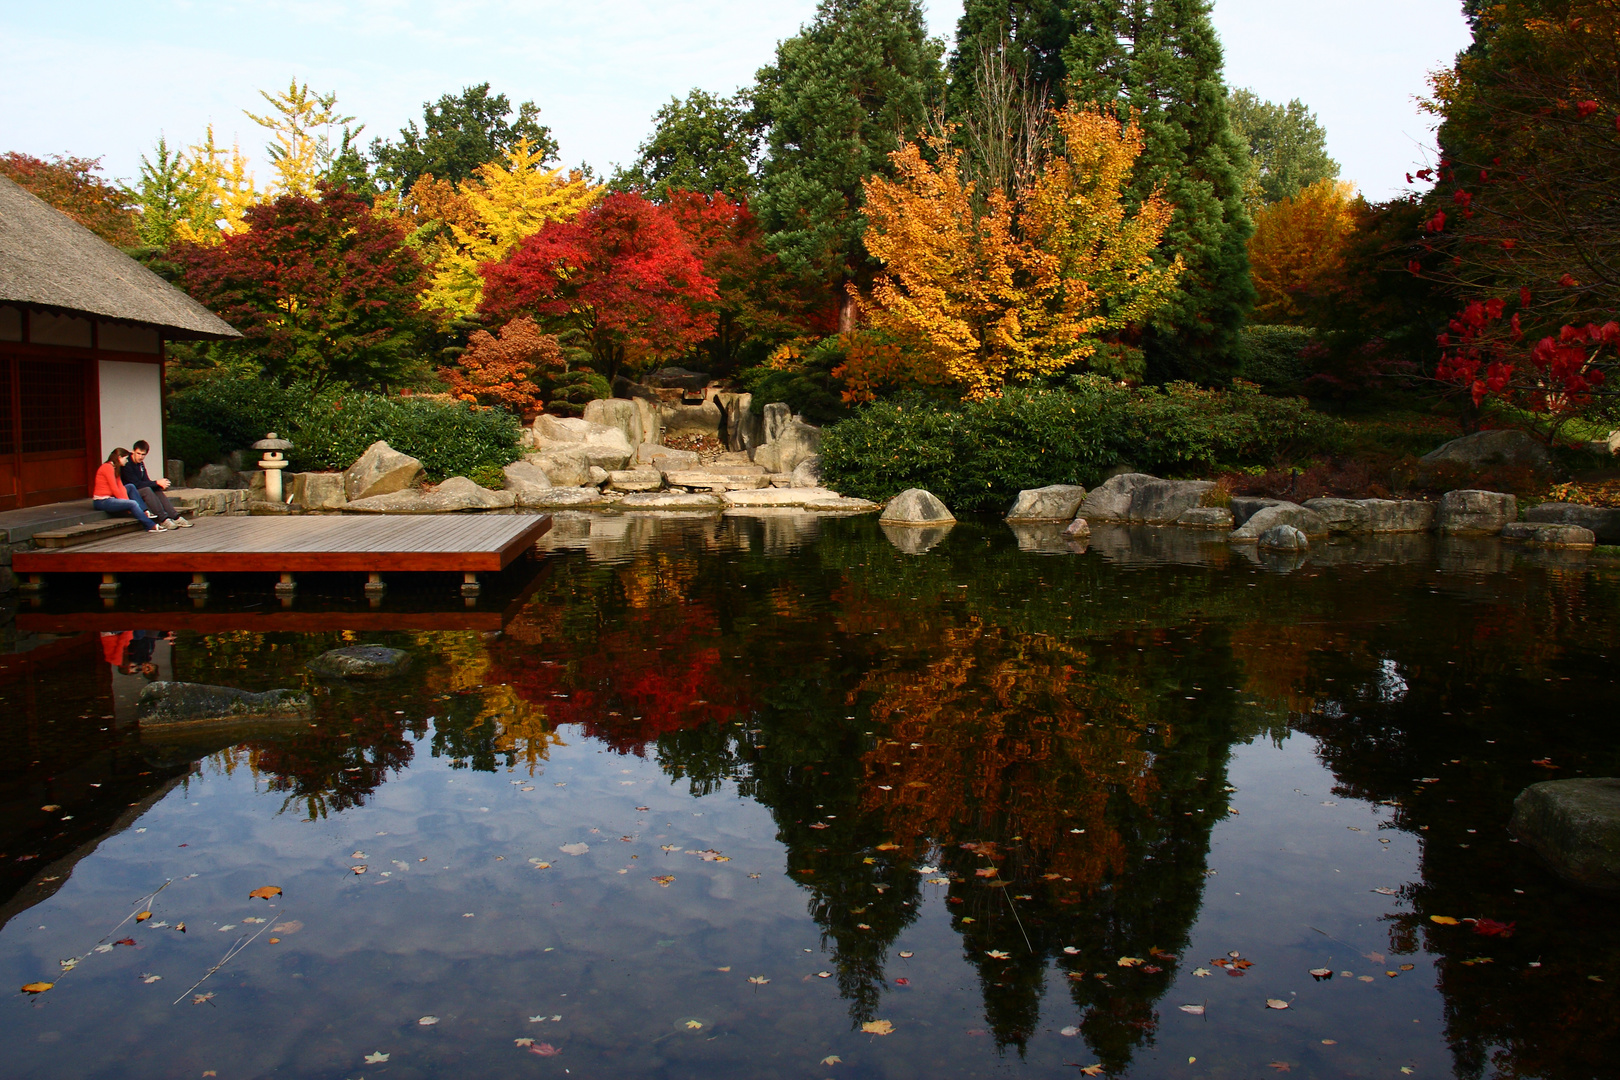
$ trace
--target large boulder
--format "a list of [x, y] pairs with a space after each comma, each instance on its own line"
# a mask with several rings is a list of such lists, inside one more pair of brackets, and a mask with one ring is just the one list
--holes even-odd
[[516, 505], [516, 494], [509, 490], [491, 491], [464, 477], [453, 477], [446, 480], [431, 492], [408, 490], [351, 501], [343, 507], [348, 512], [397, 514], [478, 511], [510, 508]]
[[1319, 498], [1306, 501], [1304, 506], [1320, 515], [1327, 522], [1329, 533], [1350, 535], [1380, 533], [1426, 532], [1433, 528], [1438, 505], [1431, 502], [1372, 499], [1358, 500]]
[[622, 433], [632, 447], [645, 442], [653, 441], [657, 433], [648, 429], [647, 420], [651, 414], [643, 402], [621, 398], [595, 399], [584, 406], [582, 418], [588, 424], [616, 429]]
[[1010, 522], [1071, 521], [1086, 497], [1088, 491], [1080, 485], [1050, 485], [1045, 487], [1021, 491], [1004, 519]]
[[794, 488], [819, 488], [823, 481], [820, 454], [801, 460], [790, 473], [790, 486]]
[[528, 460], [521, 460], [504, 466], [505, 489], [513, 493], [515, 497], [520, 499], [523, 495], [531, 492], [549, 490], [554, 486], [548, 473], [538, 465]]
[[813, 457], [818, 457], [821, 443], [821, 429], [796, 417], [790, 417], [786, 422], [776, 427], [774, 437], [753, 451], [752, 458], [755, 463], [763, 466], [771, 472], [791, 474], [798, 464]]
[[320, 677], [374, 681], [388, 678], [408, 670], [411, 660], [410, 654], [402, 650], [379, 645], [360, 645], [329, 650], [309, 662], [306, 666], [314, 674]]
[[1620, 778], [1578, 778], [1532, 784], [1515, 798], [1509, 829], [1544, 860], [1559, 876], [1577, 884], [1608, 893], [1620, 893]]
[[326, 510], [341, 510], [347, 501], [344, 483], [344, 474], [335, 472], [305, 472], [293, 474], [291, 478], [291, 504], [298, 509], [309, 511]]
[[196, 476], [193, 486], [202, 489], [230, 489], [237, 486], [236, 481], [237, 472], [227, 465], [217, 464], [209, 464], [201, 467]]
[[784, 403], [777, 402], [765, 405], [762, 416], [762, 444], [775, 442], [781, 431], [791, 420], [793, 415], [789, 406]]
[[1158, 478], [1143, 473], [1124, 473], [1110, 478], [1087, 494], [1077, 511], [1077, 515], [1092, 521], [1124, 521], [1129, 519], [1132, 496], [1136, 489], [1148, 483], [1157, 482]]
[[1286, 500], [1264, 497], [1242, 496], [1232, 496], [1229, 503], [1229, 508], [1232, 513], [1235, 527], [1240, 527], [1247, 523], [1248, 519], [1260, 510], [1269, 506], [1282, 505]]
[[[542, 415], [536, 419], [527, 442], [534, 452], [528, 456], [556, 457], [564, 454], [567, 459], [579, 461], [585, 469], [594, 466], [609, 470], [624, 468], [635, 455], [635, 446], [624, 432], [616, 427], [593, 423], [580, 418], [565, 418]], [[559, 486], [572, 486], [560, 483], [554, 475], [552, 481]]]
[[1595, 535], [1589, 530], [1578, 526], [1549, 523], [1510, 522], [1503, 527], [1501, 535], [1504, 540], [1542, 547], [1589, 549], [1595, 545]]
[[1309, 549], [1309, 539], [1303, 531], [1291, 525], [1277, 524], [1265, 530], [1258, 538], [1258, 546], [1263, 549], [1285, 551], [1305, 551]]
[[418, 459], [394, 450], [384, 441], [379, 440], [371, 445], [343, 474], [344, 495], [349, 502], [403, 491], [419, 486], [425, 476], [423, 466]]
[[752, 393], [719, 393], [714, 399], [721, 409], [724, 417], [724, 440], [727, 450], [735, 452], [748, 452], [765, 442], [763, 416], [752, 411]]
[[309, 693], [288, 689], [277, 689], [256, 693], [229, 687], [185, 682], [159, 681], [145, 685], [136, 702], [136, 717], [143, 726], [221, 721], [262, 720], [307, 720], [313, 715], [313, 704]]
[[609, 473], [607, 479], [609, 485], [614, 491], [631, 492], [645, 492], [656, 491], [662, 488], [664, 481], [663, 474], [656, 469], [645, 468], [643, 469], [617, 470]]
[[1540, 504], [1527, 510], [1526, 517], [1528, 522], [1572, 525], [1591, 530], [1597, 542], [1609, 545], [1620, 544], [1620, 508], [1602, 508], [1576, 504], [1548, 502]]
[[1506, 524], [1517, 519], [1517, 501], [1515, 495], [1479, 490], [1459, 490], [1446, 493], [1440, 501], [1437, 517], [1437, 527], [1442, 533], [1459, 534], [1498, 534]]
[[589, 482], [589, 471], [592, 466], [581, 448], [582, 444], [565, 444], [548, 450], [527, 454], [523, 460], [538, 469], [547, 479], [551, 486], [565, 488], [583, 486]]
[[661, 471], [692, 469], [701, 468], [701, 455], [697, 452], [671, 448], [660, 445], [645, 443], [638, 447], [635, 461], [637, 465], [650, 466]]
[[738, 473], [713, 469], [697, 469], [693, 470], [669, 470], [662, 473], [663, 480], [672, 487], [699, 489], [712, 492], [751, 490], [770, 486], [768, 476], [763, 472]]
[[720, 407], [713, 399], [709, 398], [700, 403], [688, 404], [681, 402], [662, 402], [659, 408], [660, 419], [666, 435], [695, 434], [718, 439], [724, 422], [724, 415]]
[[1287, 525], [1297, 529], [1308, 538], [1325, 538], [1329, 533], [1327, 522], [1316, 512], [1294, 503], [1284, 502], [1261, 508], [1230, 534], [1230, 540], [1239, 543], [1257, 543], [1267, 531], [1278, 525]]
[[887, 503], [880, 518], [880, 523], [885, 525], [917, 527], [947, 525], [955, 522], [955, 518], [939, 499], [926, 490], [913, 488], [901, 492]]
[[1471, 472], [1493, 467], [1522, 467], [1545, 471], [1552, 466], [1551, 455], [1545, 446], [1524, 432], [1515, 430], [1495, 430], [1477, 432], [1446, 443], [1420, 459], [1420, 471], [1427, 471], [1442, 465], [1456, 466]]
[[1234, 518], [1230, 509], [1223, 507], [1212, 507], [1196, 506], [1183, 511], [1174, 522], [1178, 527], [1216, 529], [1230, 532], [1234, 526]]
[[1160, 525], [1174, 522], [1184, 511], [1201, 505], [1205, 496], [1217, 486], [1210, 481], [1153, 480], [1136, 486], [1132, 492], [1128, 517], [1130, 522]]

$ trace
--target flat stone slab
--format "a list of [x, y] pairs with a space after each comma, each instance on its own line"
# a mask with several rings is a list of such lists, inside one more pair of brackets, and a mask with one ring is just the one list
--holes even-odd
[[1501, 533], [1503, 540], [1548, 547], [1591, 549], [1596, 544], [1596, 538], [1591, 530], [1573, 525], [1525, 522], [1513, 522], [1504, 526]]
[[757, 489], [769, 486], [769, 480], [765, 471], [761, 469], [757, 472], [739, 475], [705, 470], [674, 470], [664, 472], [663, 478], [670, 487], [702, 488], [714, 491], [731, 491]]
[[1620, 778], [1580, 778], [1537, 783], [1524, 789], [1515, 800], [1509, 829], [1548, 863], [1557, 875], [1579, 885], [1612, 894], [1620, 894]]
[[1608, 508], [1566, 503], [1542, 503], [1529, 509], [1526, 513], [1526, 518], [1529, 522], [1574, 525], [1590, 530], [1598, 542], [1606, 544], [1620, 544], [1620, 508]]
[[1182, 512], [1173, 523], [1180, 527], [1214, 529], [1232, 531], [1234, 519], [1231, 511], [1223, 507], [1192, 507]]
[[137, 719], [142, 725], [195, 724], [220, 721], [228, 722], [277, 719], [308, 720], [314, 712], [309, 693], [287, 689], [252, 692], [229, 687], [183, 682], [157, 681], [143, 688], [136, 702]]
[[[771, 488], [727, 492], [721, 497], [729, 507], [804, 507], [811, 503], [842, 498], [836, 492], [823, 488]], [[876, 506], [862, 500], [858, 500], [867, 506]]]
[[464, 477], [452, 477], [443, 482], [434, 491], [425, 493], [414, 489], [408, 489], [362, 499], [351, 500], [342, 507], [345, 512], [398, 514], [480, 511], [511, 508], [516, 505], [516, 495], [510, 491], [491, 491]]
[[540, 489], [518, 493], [517, 506], [538, 509], [577, 509], [617, 505], [625, 496], [616, 493], [603, 492], [593, 487], [582, 487]]
[[717, 511], [725, 509], [726, 504], [720, 495], [700, 493], [668, 492], [651, 492], [626, 495], [615, 504], [618, 509], [626, 511], [651, 511], [670, 510], [674, 511], [713, 510]]
[[311, 672], [320, 677], [367, 680], [380, 680], [402, 673], [410, 667], [411, 655], [401, 650], [378, 645], [362, 645], [331, 650], [317, 657], [306, 665]]
[[660, 490], [663, 485], [663, 475], [657, 469], [648, 469], [612, 470], [608, 475], [608, 483], [613, 490], [627, 492], [647, 492]]

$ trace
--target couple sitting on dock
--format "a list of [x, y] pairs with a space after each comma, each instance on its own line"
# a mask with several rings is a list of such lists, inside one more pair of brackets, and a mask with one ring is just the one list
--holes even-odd
[[129, 513], [147, 531], [192, 527], [192, 523], [182, 517], [164, 493], [168, 479], [153, 481], [148, 475], [143, 463], [150, 446], [142, 439], [134, 444], [134, 449], [115, 448], [96, 473], [92, 492], [93, 508], [106, 513]]

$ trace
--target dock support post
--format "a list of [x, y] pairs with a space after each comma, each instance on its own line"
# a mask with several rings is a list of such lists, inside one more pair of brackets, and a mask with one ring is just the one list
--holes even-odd
[[45, 579], [43, 574], [28, 574], [27, 581], [19, 583], [17, 587], [20, 592], [28, 594], [39, 594], [45, 590]]
[[279, 580], [274, 587], [275, 593], [279, 596], [289, 596], [296, 591], [296, 581], [293, 574], [289, 572], [280, 572]]
[[193, 573], [191, 582], [187, 587], [187, 594], [195, 599], [206, 598], [210, 585], [205, 573]]
[[460, 594], [468, 599], [480, 595], [481, 589], [477, 572], [465, 572]]
[[102, 573], [102, 580], [98, 589], [99, 595], [105, 598], [114, 598], [119, 594], [120, 585], [116, 573]]
[[368, 580], [364, 587], [365, 596], [378, 599], [386, 592], [387, 586], [383, 581], [380, 572], [373, 571], [368, 573]]

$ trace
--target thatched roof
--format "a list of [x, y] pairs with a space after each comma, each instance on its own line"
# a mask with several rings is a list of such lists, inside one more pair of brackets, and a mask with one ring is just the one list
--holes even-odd
[[6, 177], [0, 175], [0, 301], [60, 309], [159, 327], [168, 338], [239, 338], [238, 332], [195, 300]]

